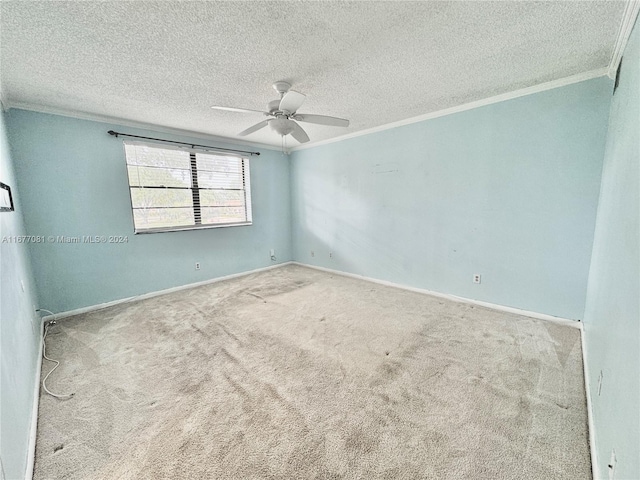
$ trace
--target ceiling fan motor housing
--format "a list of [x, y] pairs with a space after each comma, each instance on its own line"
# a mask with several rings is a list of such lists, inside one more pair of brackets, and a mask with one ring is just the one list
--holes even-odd
[[251, 134], [269, 125], [271, 129], [283, 137], [290, 134], [300, 143], [310, 142], [309, 136], [305, 131], [296, 121], [332, 126], [348, 127], [349, 120], [324, 115], [308, 114], [297, 114], [298, 110], [303, 104], [307, 95], [291, 90], [289, 82], [280, 81], [273, 83], [273, 88], [281, 95], [280, 100], [273, 100], [267, 104], [267, 111], [252, 110], [234, 107], [218, 106], [211, 107], [220, 110], [263, 114], [271, 119], [263, 120], [239, 133], [241, 137]]
[[279, 110], [280, 100], [275, 100], [268, 103], [268, 110], [270, 113], [274, 113], [278, 111]]

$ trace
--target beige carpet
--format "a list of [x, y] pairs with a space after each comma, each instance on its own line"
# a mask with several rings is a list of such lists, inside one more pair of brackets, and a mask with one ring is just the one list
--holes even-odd
[[[468, 305], [295, 266], [286, 267], [61, 320], [50, 332], [47, 352], [64, 363], [48, 380], [49, 389], [60, 392], [76, 391], [74, 399], [61, 401], [43, 394], [40, 405], [35, 479], [582, 479], [591, 478], [579, 329]], [[43, 374], [51, 367], [45, 361]]]

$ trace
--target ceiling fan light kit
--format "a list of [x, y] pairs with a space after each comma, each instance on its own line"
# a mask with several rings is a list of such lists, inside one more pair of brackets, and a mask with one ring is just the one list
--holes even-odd
[[279, 117], [269, 121], [269, 125], [273, 131], [277, 132], [279, 135], [284, 136], [292, 133], [293, 131], [292, 121], [288, 119], [283, 117]]
[[211, 108], [220, 110], [244, 113], [259, 113], [273, 118], [260, 122], [237, 134], [242, 137], [253, 133], [269, 125], [272, 130], [282, 136], [291, 135], [300, 143], [305, 143], [310, 140], [306, 132], [296, 121], [329, 126], [349, 127], [349, 120], [330, 116], [310, 114], [297, 114], [298, 109], [303, 105], [306, 95], [290, 89], [291, 85], [287, 82], [279, 81], [274, 83], [273, 87], [280, 96], [280, 100], [269, 101], [267, 112], [234, 107], [218, 106], [212, 106]]

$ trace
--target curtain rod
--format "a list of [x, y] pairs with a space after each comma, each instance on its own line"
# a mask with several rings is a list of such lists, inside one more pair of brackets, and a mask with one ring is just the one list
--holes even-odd
[[108, 130], [108, 134], [116, 137], [120, 136], [137, 138], [157, 141], [175, 144], [186, 145], [193, 147], [191, 148], [200, 147], [229, 152], [242, 153], [252, 155], [260, 155], [260, 152], [245, 151], [241, 150], [230, 149], [219, 147], [214, 147], [205, 145], [201, 145], [193, 143], [174, 141], [169, 140], [150, 137], [129, 134]]

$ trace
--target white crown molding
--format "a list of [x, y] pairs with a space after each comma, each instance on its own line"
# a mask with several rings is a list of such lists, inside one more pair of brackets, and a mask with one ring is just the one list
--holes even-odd
[[[441, 110], [378, 126], [315, 142], [308, 143], [288, 148], [286, 153], [312, 148], [382, 131], [453, 114], [557, 88], [608, 75], [610, 68], [601, 68], [528, 87]], [[6, 100], [3, 96], [2, 101], [6, 110], [13, 108], [80, 119], [155, 131], [161, 133], [173, 134], [242, 146], [247, 146], [277, 151], [281, 151], [281, 147], [255, 142], [242, 142], [235, 139], [198, 132], [163, 126], [91, 113], [67, 110], [54, 107]], [[640, 1], [631, 0], [629, 4], [640, 5]], [[631, 30], [628, 30], [625, 45]], [[639, 12], [635, 9], [635, 16]]]
[[640, 0], [628, 0], [625, 6], [625, 9], [616, 41], [613, 54], [608, 69], [607, 74], [610, 78], [614, 79], [624, 53], [624, 51], [640, 11]]
[[[7, 111], [9, 107], [8, 106], [7, 100], [6, 96], [5, 91], [2, 85], [1, 78], [0, 79], [0, 110], [3, 112]], [[0, 466], [1, 468], [1, 464], [0, 462]], [[0, 471], [2, 470], [0, 467]]]
[[290, 148], [290, 152], [306, 149], [342, 141], [348, 139], [383, 131], [398, 127], [420, 122], [461, 112], [541, 92], [605, 76], [606, 76], [609, 69], [605, 68], [589, 71], [517, 90], [437, 111], [359, 131], [320, 141], [308, 143]]
[[0, 110], [4, 112], [5, 112], [9, 109], [8, 102], [8, 101], [6, 97], [5, 92], [1, 85], [0, 86]]
[[494, 310], [547, 321], [580, 329], [582, 328], [580, 321], [568, 319], [547, 314], [524, 310], [512, 307], [467, 298], [425, 289], [413, 287], [388, 281], [342, 271], [304, 263], [295, 261], [289, 263], [296, 265], [356, 279], [363, 280], [382, 285], [445, 299], [456, 302], [480, 306]]
[[156, 132], [197, 138], [234, 145], [248, 147], [278, 151], [282, 151], [279, 147], [272, 145], [253, 142], [245, 142], [230, 138], [217, 136], [205, 133], [164, 126], [131, 120], [122, 119], [98, 114], [62, 109], [54, 107], [21, 102], [8, 101], [5, 103], [3, 98], [3, 104], [7, 110], [12, 109], [17, 109], [62, 116], [85, 120], [118, 125], [133, 128], [139, 128]]

